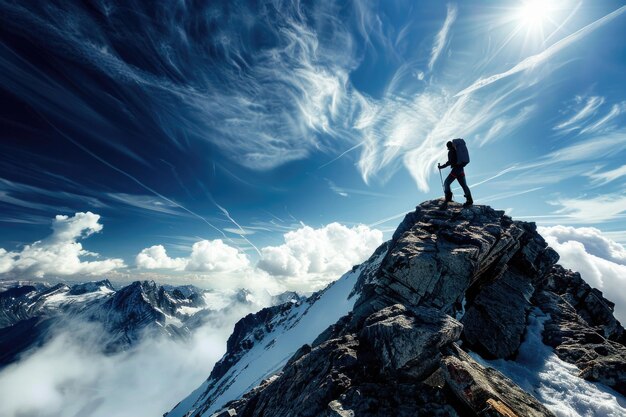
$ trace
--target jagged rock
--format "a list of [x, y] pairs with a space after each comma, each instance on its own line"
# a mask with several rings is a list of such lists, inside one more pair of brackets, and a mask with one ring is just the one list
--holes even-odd
[[567, 270], [559, 265], [555, 265], [550, 272], [544, 278], [538, 287], [550, 291], [563, 297], [589, 325], [601, 327], [604, 337], [621, 343], [626, 345], [626, 333], [618, 320], [613, 316], [614, 308], [614, 303], [604, 298], [602, 292], [589, 286], [582, 278], [579, 273]]
[[416, 208], [415, 212], [409, 213], [393, 235], [388, 253], [382, 263], [375, 281], [366, 286], [355, 308], [355, 312], [368, 315], [372, 312], [396, 303], [431, 306], [451, 314], [456, 311], [468, 288], [498, 279], [507, 268], [509, 262], [518, 264], [537, 275], [538, 268], [525, 266], [542, 258], [547, 265], [554, 257], [553, 252], [539, 235], [524, 240], [523, 236], [531, 227], [522, 222], [514, 222], [501, 211], [497, 211], [485, 206], [474, 206], [466, 210], [454, 204], [446, 211], [441, 211], [435, 202], [425, 202]]
[[436, 368], [441, 356], [439, 350], [443, 346], [457, 340], [461, 334], [462, 326], [459, 322], [435, 309], [420, 307], [410, 310], [401, 304], [397, 304], [376, 312], [367, 318], [359, 335], [360, 340], [370, 345], [378, 366], [385, 372], [393, 374], [411, 375], [417, 379]]
[[340, 339], [335, 339], [320, 345], [298, 359], [290, 363], [277, 378], [266, 384], [262, 389], [252, 392], [251, 395], [228, 405], [237, 410], [237, 415], [249, 417], [258, 416], [318, 416], [324, 413], [329, 403], [339, 394], [345, 391], [351, 384], [350, 378], [346, 375], [357, 363], [357, 354], [358, 340], [351, 335]]
[[555, 348], [555, 352], [562, 360], [576, 365], [581, 371], [580, 376], [586, 379], [601, 382], [626, 396], [626, 347], [619, 343], [606, 339], [603, 335], [603, 327], [592, 327], [580, 316], [572, 305], [563, 297], [548, 291], [542, 291], [534, 295], [534, 300], [543, 312], [549, 314], [550, 318], [544, 325], [543, 339], [546, 344]]
[[105, 291], [114, 292], [114, 289], [109, 280], [105, 278], [105, 280], [89, 282], [78, 284], [72, 286], [69, 292], [70, 295], [80, 295], [93, 292], [100, 291]]
[[534, 291], [528, 276], [521, 273], [515, 269], [505, 271], [500, 279], [484, 286], [467, 309], [462, 319], [465, 340], [476, 350], [488, 358], [507, 358], [513, 356], [520, 346], [526, 326], [526, 316], [531, 307], [530, 300]]
[[445, 356], [442, 361], [443, 374], [446, 382], [456, 396], [477, 416], [528, 417], [553, 417], [554, 415], [533, 397], [499, 372], [491, 368], [486, 368], [480, 365], [458, 347], [454, 346], [448, 350], [449, 355]]

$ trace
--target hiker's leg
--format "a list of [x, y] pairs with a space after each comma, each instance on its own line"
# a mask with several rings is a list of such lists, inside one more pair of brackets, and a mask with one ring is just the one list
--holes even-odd
[[465, 175], [460, 175], [457, 179], [463, 190], [466, 198], [466, 201], [471, 204], [473, 201], [469, 187], [467, 185]]
[[444, 185], [445, 200], [447, 201], [451, 201], [452, 199], [451, 184], [456, 178], [450, 173], [446, 178]]

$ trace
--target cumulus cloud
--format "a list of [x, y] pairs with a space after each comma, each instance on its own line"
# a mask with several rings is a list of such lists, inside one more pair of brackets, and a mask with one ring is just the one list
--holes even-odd
[[626, 295], [623, 290], [626, 286], [626, 248], [620, 244], [602, 235], [600, 230], [593, 228], [578, 228], [562, 226], [538, 227], [539, 232], [543, 235], [549, 245], [560, 254], [560, 263], [565, 267], [579, 272], [585, 281], [590, 285], [601, 290], [608, 299], [615, 303], [615, 315], [622, 323], [626, 323]]
[[57, 215], [52, 224], [52, 234], [44, 239], [25, 246], [19, 251], [8, 252], [0, 247], [0, 273], [19, 273], [23, 275], [31, 275], [39, 278], [49, 275], [65, 276], [79, 274], [93, 275], [106, 273], [125, 266], [121, 259], [108, 259], [93, 261], [85, 261], [80, 258], [85, 256], [96, 257], [100, 255], [85, 250], [79, 240], [84, 239], [93, 234], [102, 231], [103, 225], [99, 222], [100, 216], [90, 212], [83, 213], [79, 212], [73, 216]]
[[286, 281], [292, 286], [318, 288], [337, 278], [348, 270], [354, 265], [364, 261], [382, 242], [382, 232], [363, 225], [355, 226], [351, 228], [337, 223], [332, 223], [319, 229], [315, 229], [308, 226], [284, 234], [284, 244], [277, 246], [269, 246], [261, 249], [261, 258], [258, 263], [257, 267], [276, 277]]
[[162, 269], [183, 270], [187, 264], [187, 260], [182, 258], [170, 258], [167, 254], [166, 249], [161, 245], [156, 245], [143, 249], [136, 257], [136, 264], [139, 269]]
[[191, 253], [189, 258], [172, 258], [168, 256], [165, 248], [161, 245], [155, 245], [149, 248], [143, 249], [136, 257], [136, 264], [139, 269], [167, 269], [177, 271], [212, 272], [230, 272], [244, 269], [249, 267], [250, 262], [246, 254], [242, 253], [237, 249], [226, 244], [220, 239], [214, 240], [202, 240], [193, 244]]
[[283, 234], [284, 243], [277, 246], [268, 246], [261, 248], [259, 261], [254, 265], [246, 254], [220, 240], [202, 240], [194, 243], [189, 257], [171, 258], [162, 245], [156, 245], [142, 250], [135, 258], [137, 268], [144, 271], [154, 270], [154, 275], [145, 278], [158, 280], [165, 278], [168, 271], [177, 272], [169, 278], [178, 282], [201, 284], [212, 288], [229, 289], [241, 288], [256, 289], [262, 288], [273, 293], [289, 290], [307, 293], [321, 289], [329, 283], [339, 278], [353, 266], [366, 260], [382, 242], [383, 232], [364, 225], [349, 227], [335, 222], [317, 229], [307, 226]]
[[246, 255], [237, 249], [225, 244], [220, 238], [212, 241], [204, 240], [194, 243], [192, 247], [192, 252], [186, 270], [190, 271], [211, 272], [233, 271], [249, 267], [249, 261]]

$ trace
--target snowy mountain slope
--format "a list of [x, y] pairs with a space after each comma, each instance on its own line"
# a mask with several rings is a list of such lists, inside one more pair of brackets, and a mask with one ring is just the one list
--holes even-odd
[[513, 380], [520, 386], [535, 396], [551, 410], [558, 417], [584, 416], [589, 417], [621, 417], [626, 415], [626, 398], [613, 390], [601, 384], [591, 382], [579, 377], [579, 371], [576, 366], [560, 360], [550, 347], [542, 343], [542, 334], [547, 317], [540, 309], [534, 309], [529, 316], [529, 324], [524, 343], [520, 347], [519, 352], [515, 360], [486, 360], [474, 352], [471, 356], [484, 365], [497, 369]]
[[[482, 205], [465, 209], [456, 203], [441, 211], [438, 201], [424, 202], [414, 212], [408, 213], [391, 240], [381, 247], [369, 260], [305, 303], [287, 308], [265, 310], [240, 320], [229, 340], [226, 355], [217, 363], [208, 379], [169, 413], [167, 417], [254, 416], [407, 416], [422, 415], [533, 416], [574, 415], [580, 407], [567, 408], [564, 403], [569, 400], [590, 401], [584, 415], [602, 415], [602, 410], [624, 415], [626, 400], [626, 350], [622, 325], [613, 317], [613, 304], [598, 291], [589, 287], [579, 276], [556, 265], [558, 257], [530, 223], [515, 221], [501, 212]], [[516, 373], [495, 371], [489, 364], [514, 363], [519, 354], [521, 367], [528, 348], [526, 335], [535, 335], [530, 343], [544, 347], [531, 368], [532, 378], [518, 378]], [[540, 342], [532, 312], [537, 310], [549, 313]], [[549, 381], [548, 369], [557, 369], [556, 376], [567, 372], [571, 377]], [[602, 383], [595, 392], [584, 379]], [[593, 404], [593, 394], [603, 398], [602, 404]], [[586, 391], [566, 395], [570, 388]]]
[[[28, 350], [44, 345], [54, 335], [66, 330], [82, 338], [87, 337], [92, 345], [104, 352], [111, 353], [130, 348], [143, 338], [161, 336], [177, 340], [187, 339], [193, 331], [212, 319], [221, 320], [226, 309], [236, 309], [245, 304], [247, 310], [264, 307], [249, 300], [250, 296], [248, 292], [217, 293], [188, 285], [179, 287], [171, 286], [159, 286], [150, 281], [138, 281], [116, 290], [108, 280], [71, 285], [63, 284], [32, 283], [10, 285], [3, 283], [5, 290], [0, 293], [0, 367], [11, 363]], [[85, 323], [98, 326], [103, 331], [78, 332]], [[300, 299], [290, 292], [275, 299], [268, 296], [268, 300], [277, 302], [286, 299]]]
[[[199, 387], [167, 414], [168, 417], [180, 417], [190, 415], [210, 415], [229, 401], [237, 398], [280, 369], [295, 352], [303, 345], [312, 343], [316, 337], [343, 316], [351, 311], [358, 294], [353, 292], [353, 288], [359, 279], [375, 272], [386, 253], [386, 245], [383, 245], [365, 262], [347, 273], [322, 291], [313, 295], [305, 301], [266, 309], [254, 315], [250, 315], [240, 321], [228, 341], [228, 352], [216, 365], [209, 378]], [[266, 320], [252, 321], [262, 315]]]

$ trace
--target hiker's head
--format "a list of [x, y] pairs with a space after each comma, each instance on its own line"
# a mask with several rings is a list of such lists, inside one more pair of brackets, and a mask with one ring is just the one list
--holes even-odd
[[446, 144], [446, 145], [449, 150], [453, 150], [454, 149], [454, 145], [452, 141], [448, 141]]

